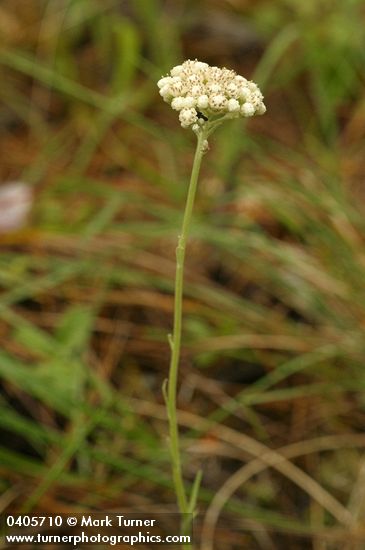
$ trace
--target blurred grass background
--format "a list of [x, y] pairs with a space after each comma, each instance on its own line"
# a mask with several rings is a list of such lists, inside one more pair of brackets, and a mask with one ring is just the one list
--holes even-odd
[[[159, 97], [155, 82], [174, 65], [189, 57], [232, 68], [258, 82], [265, 95], [268, 114], [250, 122], [232, 121], [215, 134], [204, 163], [187, 260], [183, 354], [180, 397], [185, 476], [192, 481], [199, 467], [205, 472], [198, 506], [202, 518], [209, 507], [200, 544], [206, 550], [219, 512], [214, 548], [346, 550], [364, 548], [365, 488], [365, 369], [365, 249], [364, 234], [365, 120], [364, 69], [365, 63], [364, 4], [361, 0], [281, 1], [215, 0], [108, 0], [2, 0], [0, 7], [0, 112], [1, 182], [20, 180], [30, 185], [35, 198], [30, 220], [21, 230], [0, 233], [0, 310], [1, 512], [55, 513], [90, 510], [174, 510], [161, 385], [167, 374], [169, 353], [166, 335], [172, 329], [174, 254], [195, 138], [180, 128], [176, 115]], [[291, 460], [272, 467], [256, 460], [270, 448]]]

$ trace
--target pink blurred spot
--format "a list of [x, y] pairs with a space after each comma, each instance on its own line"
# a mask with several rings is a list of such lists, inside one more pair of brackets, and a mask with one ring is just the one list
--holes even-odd
[[33, 203], [33, 195], [31, 187], [21, 182], [10, 182], [0, 186], [0, 232], [7, 232], [19, 229], [25, 225]]

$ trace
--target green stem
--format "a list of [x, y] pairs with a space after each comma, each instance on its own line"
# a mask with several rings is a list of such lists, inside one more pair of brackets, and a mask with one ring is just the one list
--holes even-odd
[[194, 202], [197, 186], [203, 152], [203, 143], [206, 138], [206, 132], [201, 132], [198, 137], [186, 204], [183, 219], [182, 228], [178, 240], [178, 244], [176, 250], [176, 268], [175, 285], [174, 318], [173, 336], [170, 340], [171, 350], [171, 358], [167, 390], [166, 401], [169, 424], [169, 438], [173, 479], [178, 505], [181, 513], [185, 514], [189, 512], [189, 505], [186, 493], [182, 474], [176, 404], [178, 371], [181, 345], [182, 315], [183, 283], [186, 242], [188, 237], [191, 221]]

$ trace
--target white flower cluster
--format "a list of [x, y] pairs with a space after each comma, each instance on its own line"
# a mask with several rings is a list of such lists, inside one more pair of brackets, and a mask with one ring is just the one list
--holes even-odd
[[222, 115], [232, 119], [240, 116], [247, 117], [264, 114], [266, 109], [261, 92], [256, 84], [239, 75], [235, 71], [224, 68], [219, 68], [197, 60], [187, 60], [181, 65], [176, 66], [170, 71], [170, 75], [162, 78], [158, 82], [159, 92], [165, 101], [169, 103], [174, 110], [179, 111], [179, 117], [182, 127], [186, 128], [191, 126], [195, 132], [209, 120], [218, 120]]

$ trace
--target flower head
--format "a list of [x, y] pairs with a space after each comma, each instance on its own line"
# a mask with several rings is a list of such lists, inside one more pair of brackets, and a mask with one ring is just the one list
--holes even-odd
[[217, 123], [224, 118], [248, 117], [265, 114], [266, 110], [262, 94], [255, 82], [249, 81], [232, 70], [211, 66], [197, 60], [188, 60], [173, 68], [168, 76], [161, 78], [158, 82], [161, 97], [175, 110], [179, 112], [179, 120], [184, 128], [190, 127], [196, 132], [201, 130], [203, 126], [212, 122]]

